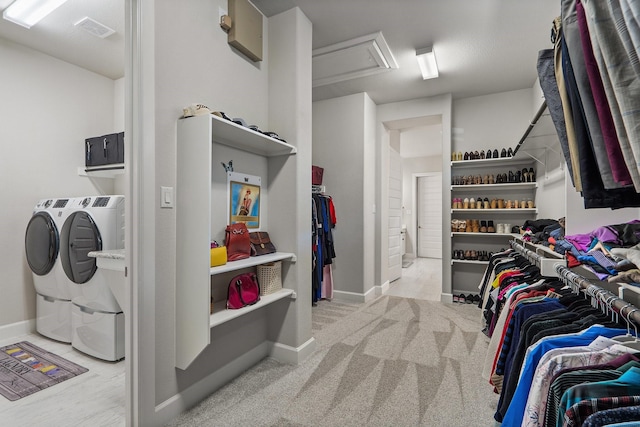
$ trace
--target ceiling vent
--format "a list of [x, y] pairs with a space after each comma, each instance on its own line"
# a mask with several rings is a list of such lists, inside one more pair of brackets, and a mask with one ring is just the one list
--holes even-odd
[[95, 36], [103, 39], [115, 33], [116, 31], [88, 17], [84, 17], [73, 25], [82, 29]]
[[316, 87], [356, 78], [372, 75], [392, 69], [399, 68], [381, 32], [379, 32], [322, 48], [313, 50], [312, 67], [313, 86]]

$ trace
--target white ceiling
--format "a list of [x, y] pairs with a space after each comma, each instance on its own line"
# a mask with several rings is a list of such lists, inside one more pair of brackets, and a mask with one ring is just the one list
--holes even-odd
[[[69, 0], [30, 29], [27, 29], [0, 18], [0, 38], [4, 38], [26, 46], [62, 60], [79, 66], [112, 79], [117, 79], [124, 76], [125, 43], [124, 34], [125, 0]], [[87, 16], [115, 30], [116, 33], [104, 39], [96, 37], [81, 29], [74, 27], [74, 24]], [[0, 10], [4, 10], [14, 0], [0, 0]]]
[[[313, 49], [381, 31], [400, 68], [375, 75], [314, 88], [313, 99], [320, 100], [365, 91], [378, 104], [449, 93], [458, 98], [532, 87], [536, 77], [536, 58], [539, 50], [551, 47], [550, 34], [552, 20], [559, 12], [559, 2], [555, 0], [266, 0], [252, 0], [267, 17], [298, 5], [313, 24]], [[124, 0], [70, 0], [29, 30], [0, 19], [0, 36], [114, 79], [124, 76]], [[414, 55], [415, 49], [434, 46], [440, 70], [440, 78], [422, 81]], [[116, 30], [116, 34], [102, 40], [72, 26], [84, 16], [88, 16]], [[0, 0], [0, 9], [7, 7], [13, 0]], [[212, 16], [213, 26], [217, 17]]]

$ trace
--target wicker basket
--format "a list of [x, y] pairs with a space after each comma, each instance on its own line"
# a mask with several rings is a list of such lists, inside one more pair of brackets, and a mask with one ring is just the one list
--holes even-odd
[[262, 296], [270, 294], [282, 289], [281, 270], [281, 260], [276, 262], [263, 264], [257, 266], [257, 275], [260, 288], [260, 293]]

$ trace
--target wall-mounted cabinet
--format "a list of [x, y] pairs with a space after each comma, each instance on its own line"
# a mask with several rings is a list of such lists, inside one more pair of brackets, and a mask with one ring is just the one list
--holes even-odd
[[[210, 268], [209, 242], [222, 239], [227, 221], [227, 201], [226, 174], [220, 162], [228, 162], [229, 158], [220, 156], [234, 155], [234, 166], [244, 168], [243, 173], [255, 172], [263, 177], [260, 195], [262, 204], [272, 203], [284, 206], [291, 204], [292, 210], [296, 201], [294, 196], [284, 200], [269, 200], [270, 186], [267, 177], [274, 174], [296, 153], [296, 147], [213, 115], [206, 115], [178, 120], [176, 187], [176, 366], [181, 369], [187, 369], [195, 359], [210, 343], [211, 329], [282, 300], [295, 298], [297, 289], [285, 286], [282, 290], [263, 297], [257, 304], [237, 310], [227, 310], [222, 295], [226, 295], [227, 273], [231, 274], [265, 263], [280, 260], [290, 264], [297, 260], [295, 249], [278, 246], [279, 253], [230, 262], [222, 266]], [[280, 217], [270, 218], [265, 214], [261, 220], [261, 229], [269, 231], [269, 226], [289, 219]], [[218, 294], [212, 312], [210, 304], [212, 294]], [[286, 239], [278, 239], [278, 234], [270, 232], [271, 238], [276, 243]], [[290, 270], [283, 267], [283, 274]]]

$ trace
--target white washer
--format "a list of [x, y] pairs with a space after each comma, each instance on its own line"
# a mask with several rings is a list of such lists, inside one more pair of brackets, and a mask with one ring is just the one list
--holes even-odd
[[60, 231], [60, 256], [62, 269], [71, 282], [72, 300], [71, 318], [72, 324], [72, 346], [85, 353], [104, 360], [114, 361], [124, 358], [124, 314], [109, 287], [108, 279], [110, 276], [97, 267], [96, 259], [88, 256], [88, 252], [124, 249], [124, 196], [91, 196], [75, 198], [70, 207], [70, 212]]
[[67, 343], [71, 343], [71, 296], [68, 281], [62, 269], [59, 256], [60, 240], [59, 231], [69, 213], [68, 208], [74, 199], [67, 198], [51, 199], [40, 200], [35, 207], [25, 232], [25, 253], [28, 264], [33, 274], [34, 285], [36, 290], [36, 330], [41, 334], [50, 338]]

